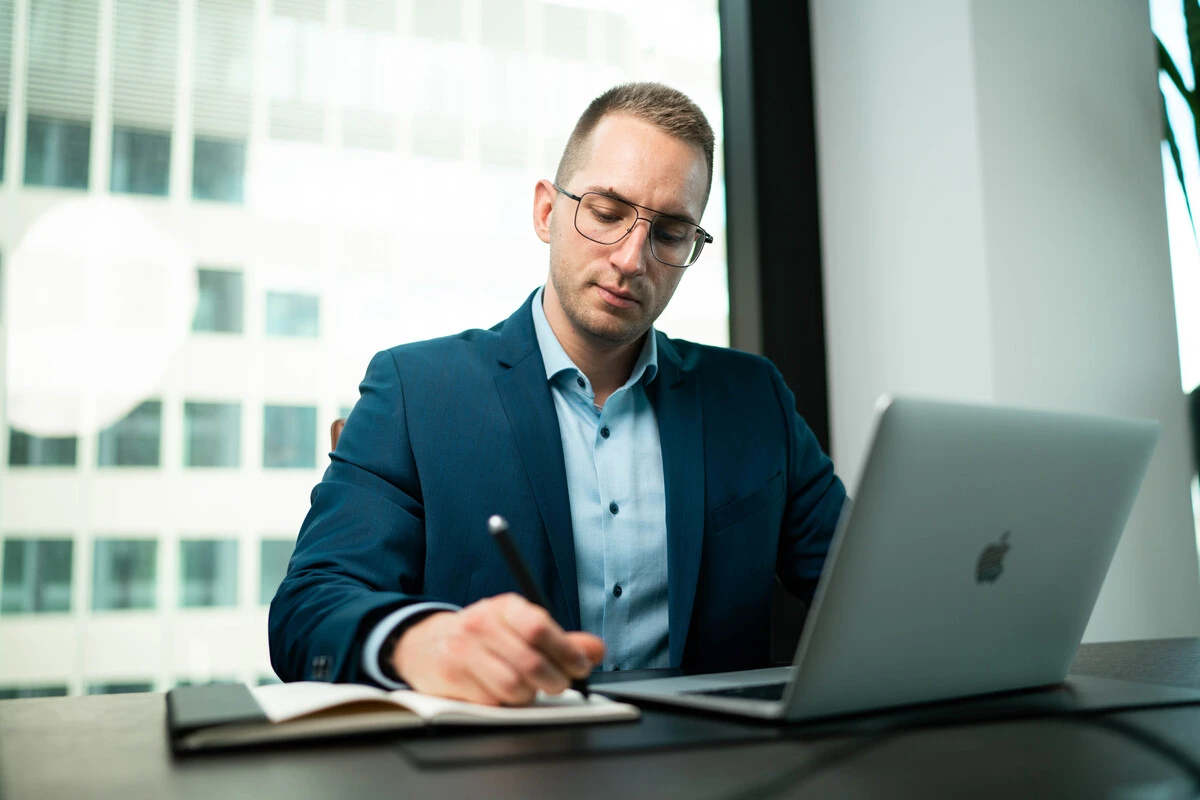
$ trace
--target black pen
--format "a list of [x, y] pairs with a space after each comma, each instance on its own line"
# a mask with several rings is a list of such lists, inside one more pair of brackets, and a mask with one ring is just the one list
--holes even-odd
[[[499, 515], [492, 515], [488, 520], [489, 533], [500, 549], [511, 573], [517, 582], [520, 593], [529, 601], [545, 609], [549, 608], [548, 602], [540, 587], [534, 579], [526, 563], [509, 534], [509, 527], [505, 518]], [[589, 696], [587, 677], [572, 681], [572, 688], [579, 692], [585, 698]]]

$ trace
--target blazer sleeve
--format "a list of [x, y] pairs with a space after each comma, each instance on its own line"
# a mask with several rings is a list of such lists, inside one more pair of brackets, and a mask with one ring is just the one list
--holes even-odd
[[411, 603], [443, 600], [422, 595], [425, 549], [425, 530], [420, 481], [410, 440], [402, 382], [393, 354], [385, 350], [375, 355], [360, 386], [360, 397], [346, 423], [323, 478], [311, 493], [311, 506], [302, 525], [286, 574], [271, 604], [268, 623], [271, 664], [282, 680], [370, 681], [361, 663], [362, 646], [374, 624], [390, 613]]
[[796, 412], [795, 397], [773, 364], [769, 370], [787, 425], [787, 481], [785, 507], [777, 557], [776, 573], [784, 587], [795, 596], [810, 604], [847, 496], [844, 486], [835, 473], [833, 464], [802, 417]]

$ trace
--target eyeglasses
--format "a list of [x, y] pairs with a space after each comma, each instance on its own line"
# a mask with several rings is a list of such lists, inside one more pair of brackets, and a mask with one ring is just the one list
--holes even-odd
[[658, 261], [672, 267], [685, 268], [695, 263], [705, 244], [713, 242], [713, 237], [697, 225], [662, 213], [652, 218], [640, 216], [638, 209], [654, 211], [598, 192], [586, 192], [580, 197], [553, 183], [559, 192], [578, 203], [574, 220], [577, 231], [587, 239], [605, 245], [615, 244], [629, 234], [640, 219], [649, 223], [648, 235], [651, 252]]

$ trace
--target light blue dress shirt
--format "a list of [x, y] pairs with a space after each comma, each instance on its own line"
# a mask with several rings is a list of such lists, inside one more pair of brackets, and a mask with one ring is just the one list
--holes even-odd
[[[559, 423], [571, 512], [582, 629], [601, 637], [607, 646], [603, 669], [641, 669], [669, 667], [666, 516], [663, 466], [657, 419], [645, 388], [658, 372], [656, 334], [651, 328], [628, 380], [598, 409], [588, 377], [572, 362], [551, 329], [542, 307], [544, 289], [539, 290], [532, 305], [533, 321]], [[378, 667], [379, 651], [389, 632], [412, 616], [434, 610], [458, 610], [456, 606], [440, 603], [420, 603], [397, 610], [376, 624], [363, 647], [363, 668], [377, 683], [394, 689], [403, 686], [383, 676]]]

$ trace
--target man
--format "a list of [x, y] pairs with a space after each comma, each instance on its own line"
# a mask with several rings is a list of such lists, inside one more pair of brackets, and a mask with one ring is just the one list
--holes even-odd
[[[658, 84], [628, 84], [611, 89], [588, 106], [568, 141], [554, 182], [539, 180], [534, 194], [533, 229], [550, 247], [549, 279], [507, 320], [491, 329], [402, 346], [376, 354], [301, 530], [288, 572], [270, 608], [271, 662], [281, 678], [376, 682], [485, 703], [524, 704], [539, 690], [558, 692], [596, 667], [612, 670], [674, 666], [707, 671], [765, 666], [768, 660], [770, 601], [774, 577], [806, 601], [814, 590], [846, 494], [773, 365], [757, 356], [669, 339], [651, 327], [710, 237], [698, 226], [711, 186], [714, 136], [702, 112], [683, 94]], [[491, 514], [502, 514], [549, 601], [548, 613], [512, 593], [516, 584], [485, 529]]]

